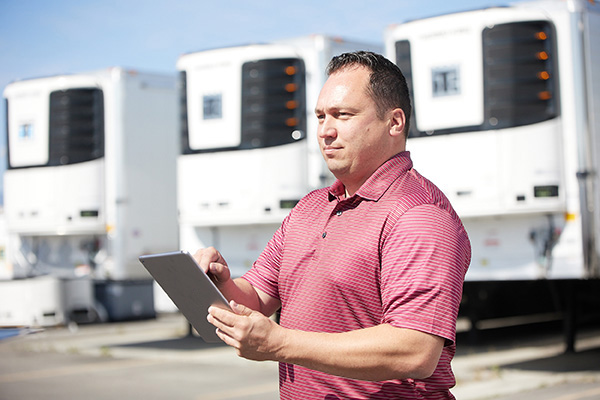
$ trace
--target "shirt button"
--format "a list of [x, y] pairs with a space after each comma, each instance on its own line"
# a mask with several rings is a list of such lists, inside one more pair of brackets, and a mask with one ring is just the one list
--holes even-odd
[[327, 236], [327, 232], [323, 232], [322, 234], [322, 238], [325, 238]]
[[337, 216], [341, 216], [342, 215], [342, 211], [340, 210], [338, 210], [336, 214]]

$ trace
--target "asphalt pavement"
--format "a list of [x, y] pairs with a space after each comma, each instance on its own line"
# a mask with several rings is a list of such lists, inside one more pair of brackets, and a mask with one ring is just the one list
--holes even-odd
[[[277, 364], [270, 362], [254, 362], [238, 358], [233, 350], [223, 345], [209, 345], [197, 337], [188, 335], [188, 324], [179, 314], [165, 314], [151, 320], [72, 326], [41, 329], [0, 330], [0, 400], [51, 400], [78, 399], [95, 400], [133, 398], [147, 399], [218, 400], [230, 399], [253, 400], [278, 399], [277, 378]], [[527, 328], [497, 329], [482, 333], [476, 343], [472, 343], [467, 334], [460, 334], [457, 340], [457, 355], [452, 363], [458, 383], [453, 392], [457, 399], [468, 400], [494, 399], [499, 400], [543, 399], [548, 400], [583, 400], [600, 399], [600, 325], [579, 330], [575, 353], [565, 353], [560, 328], [554, 325], [540, 325]]]

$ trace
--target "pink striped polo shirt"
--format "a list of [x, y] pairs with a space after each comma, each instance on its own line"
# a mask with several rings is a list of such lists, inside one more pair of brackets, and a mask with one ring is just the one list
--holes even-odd
[[413, 379], [372, 382], [337, 377], [295, 365], [280, 363], [280, 397], [284, 399], [453, 399], [449, 390], [456, 383], [450, 365], [455, 352], [455, 328], [464, 277], [470, 262], [470, 243], [461, 221], [442, 192], [413, 169], [409, 152], [403, 152], [384, 163], [351, 198], [344, 199], [344, 186], [338, 181], [330, 187], [313, 191], [302, 199], [286, 218], [250, 271], [243, 276], [256, 287], [282, 302], [280, 325], [291, 329], [336, 333], [388, 323], [396, 327], [413, 329], [446, 338], [446, 345], [434, 374], [426, 380]]

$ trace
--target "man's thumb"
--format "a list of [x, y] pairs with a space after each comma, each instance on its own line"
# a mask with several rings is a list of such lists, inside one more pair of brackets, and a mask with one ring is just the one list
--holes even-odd
[[248, 316], [252, 313], [251, 309], [243, 305], [237, 303], [233, 300], [230, 301], [230, 306], [235, 313], [239, 315], [244, 315]]

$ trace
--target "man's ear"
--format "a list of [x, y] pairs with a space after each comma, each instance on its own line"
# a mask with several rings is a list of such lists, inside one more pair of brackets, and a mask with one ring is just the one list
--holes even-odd
[[390, 135], [395, 136], [404, 136], [404, 130], [406, 119], [404, 111], [400, 108], [396, 108], [391, 111], [391, 116], [390, 123], [391, 121], [390, 131]]

